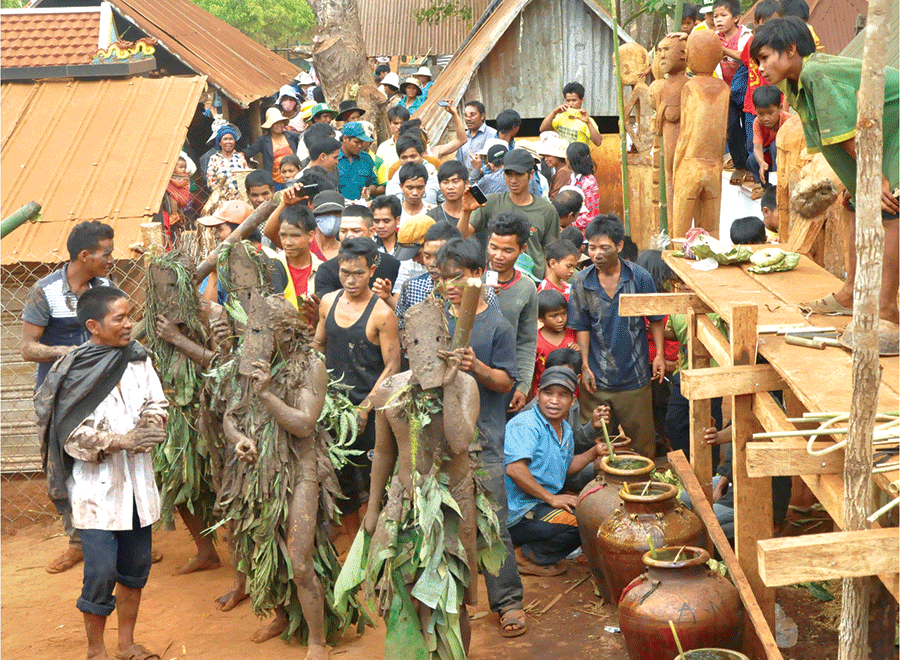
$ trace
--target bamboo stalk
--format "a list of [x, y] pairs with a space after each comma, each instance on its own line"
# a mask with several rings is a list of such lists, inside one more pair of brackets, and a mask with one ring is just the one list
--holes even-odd
[[[610, 5], [614, 25], [613, 32], [613, 43], [617, 96], [617, 102], [619, 118], [619, 130], [621, 153], [621, 167], [623, 202], [623, 219], [626, 234], [630, 234], [630, 192], [627, 159], [627, 142], [625, 126], [627, 119], [624, 115], [624, 95], [622, 82], [618, 28], [618, 19], [617, 4], [614, 0]], [[678, 0], [679, 4], [683, 0]]]
[[867, 522], [874, 522], [880, 517], [899, 505], [900, 505], [900, 497], [898, 497], [876, 511], [867, 518]]
[[478, 278], [469, 278], [465, 283], [465, 287], [460, 305], [457, 323], [451, 347], [451, 350], [468, 346], [477, 313], [478, 302], [481, 295], [482, 287], [482, 281]]

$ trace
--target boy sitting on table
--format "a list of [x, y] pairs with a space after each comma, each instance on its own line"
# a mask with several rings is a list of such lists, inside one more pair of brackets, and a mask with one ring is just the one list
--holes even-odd
[[[751, 49], [751, 56], [758, 62], [761, 74], [780, 89], [801, 118], [808, 151], [821, 152], [848, 191], [842, 196], [845, 204], [852, 212], [852, 200], [856, 192], [857, 164], [856, 142], [857, 96], [860, 86], [862, 62], [855, 59], [816, 53], [815, 43], [807, 25], [795, 16], [768, 21], [756, 34]], [[880, 306], [880, 318], [896, 324], [899, 319], [897, 301], [900, 266], [898, 262], [898, 184], [900, 180], [900, 145], [897, 128], [900, 116], [900, 70], [885, 67], [885, 92], [881, 207], [885, 234], [885, 247]], [[855, 227], [849, 233], [849, 254], [848, 275], [843, 287], [823, 299], [801, 304], [801, 308], [813, 313], [851, 315], [856, 267]]]

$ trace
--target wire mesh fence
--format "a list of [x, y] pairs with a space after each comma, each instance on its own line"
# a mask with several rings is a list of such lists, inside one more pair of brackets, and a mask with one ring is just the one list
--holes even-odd
[[[24, 524], [55, 516], [55, 510], [48, 498], [41, 463], [40, 443], [37, 432], [33, 402], [36, 364], [23, 359], [21, 353], [22, 324], [21, 317], [28, 291], [42, 278], [64, 265], [56, 252], [24, 257], [18, 263], [1, 267], [0, 273], [0, 415], [0, 523], [6, 526], [20, 527]], [[109, 278], [127, 293], [134, 304], [133, 310], [136, 317], [140, 317], [145, 295], [145, 270], [141, 259], [125, 259], [117, 261]]]

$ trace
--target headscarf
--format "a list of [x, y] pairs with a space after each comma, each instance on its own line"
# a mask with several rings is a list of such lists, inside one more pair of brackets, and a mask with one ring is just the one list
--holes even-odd
[[220, 144], [222, 137], [229, 134], [233, 136], [236, 141], [238, 139], [236, 129], [229, 125], [225, 125], [218, 129], [216, 136], [216, 145], [217, 149], [221, 149]]

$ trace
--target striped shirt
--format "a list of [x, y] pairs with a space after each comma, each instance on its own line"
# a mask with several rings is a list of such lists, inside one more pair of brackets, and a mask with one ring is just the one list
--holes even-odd
[[95, 529], [115, 531], [132, 530], [135, 505], [142, 527], [152, 524], [160, 517], [160, 501], [153, 470], [152, 452], [139, 453], [117, 450], [106, 452], [115, 435], [125, 434], [134, 428], [143, 409], [153, 412], [164, 412], [168, 404], [158, 377], [149, 359], [141, 362], [129, 362], [119, 383], [88, 417], [70, 435], [65, 444], [65, 451], [75, 459], [71, 476], [67, 479], [67, 488], [72, 509], [73, 525], [76, 529]]
[[472, 167], [471, 158], [472, 154], [476, 153], [483, 148], [488, 139], [497, 137], [497, 133], [495, 129], [483, 123], [473, 134], [468, 134], [468, 141], [458, 149], [456, 153], [455, 159], [460, 162], [468, 168]]

